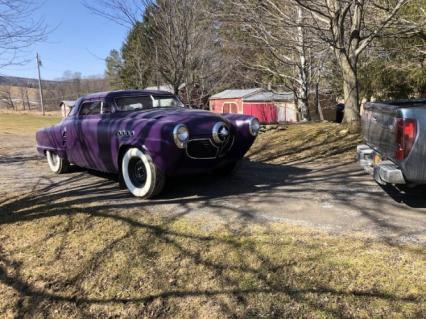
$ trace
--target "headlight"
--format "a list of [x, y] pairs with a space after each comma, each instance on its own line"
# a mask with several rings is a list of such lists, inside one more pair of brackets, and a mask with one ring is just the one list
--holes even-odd
[[189, 133], [187, 127], [183, 124], [179, 124], [174, 128], [173, 133], [173, 137], [176, 145], [180, 148], [184, 148], [189, 138]]
[[215, 124], [212, 131], [212, 136], [215, 143], [220, 144], [224, 143], [228, 138], [230, 135], [230, 130], [227, 125], [223, 122], [219, 122]]
[[259, 132], [260, 128], [260, 123], [258, 119], [256, 118], [251, 118], [249, 121], [249, 130], [251, 135], [253, 136], [257, 136]]

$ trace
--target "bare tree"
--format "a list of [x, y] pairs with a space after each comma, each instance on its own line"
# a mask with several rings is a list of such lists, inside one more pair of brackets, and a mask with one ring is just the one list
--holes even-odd
[[19, 88], [20, 98], [22, 106], [22, 109], [25, 110], [28, 108], [29, 111], [30, 109], [30, 107], [28, 101], [28, 95], [27, 88], [23, 86]]
[[151, 2], [148, 0], [97, 0], [95, 1], [83, 0], [83, 5], [95, 14], [101, 16], [118, 24], [129, 29], [137, 23], [141, 21], [147, 6]]
[[11, 109], [16, 110], [15, 100], [13, 96], [12, 90], [12, 86], [8, 85], [5, 85], [0, 88], [0, 99], [2, 103], [2, 104], [6, 106], [6, 109]]
[[31, 104], [29, 96], [29, 88], [27, 87], [22, 87], [20, 88], [22, 104], [23, 110], [31, 110]]
[[47, 32], [45, 24], [42, 20], [34, 20], [34, 11], [38, 8], [38, 4], [32, 0], [2, 0], [0, 3], [0, 68], [12, 64], [22, 63], [22, 57], [18, 55], [21, 50], [30, 46], [35, 43], [45, 39]]
[[155, 2], [151, 1], [146, 1], [145, 21], [146, 27], [146, 32], [152, 48], [157, 47], [158, 63], [155, 63], [158, 71], [166, 82], [172, 86], [175, 94], [178, 94], [180, 86], [188, 81], [192, 82], [189, 77], [192, 70], [196, 70], [202, 62], [203, 58], [199, 49], [199, 45], [204, 42], [204, 37], [210, 25], [203, 23], [203, 18], [202, 2], [199, 0], [160, 0]]
[[343, 77], [343, 87], [345, 103], [345, 116], [344, 121], [350, 124], [356, 131], [359, 127], [359, 110], [358, 63], [360, 55], [366, 50], [376, 38], [410, 32], [414, 29], [412, 25], [400, 17], [401, 8], [411, 0], [394, 0], [390, 1], [370, 0], [291, 0], [296, 4], [304, 8], [312, 17], [308, 26], [321, 40], [332, 48]]
[[[288, 1], [276, 0], [266, 0], [261, 2], [250, 0], [233, 0], [232, 20], [237, 32], [245, 32], [248, 36], [248, 41], [244, 37], [241, 45], [255, 45], [262, 54], [260, 58], [248, 59], [249, 66], [264, 72], [274, 78], [278, 78], [281, 83], [294, 92], [297, 100], [299, 112], [303, 120], [310, 120], [308, 97], [312, 84], [312, 78], [319, 69], [318, 66], [321, 53], [324, 49], [324, 45], [318, 44], [305, 26], [310, 17], [301, 6]], [[229, 12], [225, 12], [223, 17], [224, 21], [229, 20]]]
[[[229, 68], [225, 67], [220, 52], [221, 48], [215, 26], [209, 11], [209, 2], [202, 0], [160, 0], [156, 1], [148, 0], [131, 1], [119, 0], [98, 0], [95, 4], [86, 2], [85, 6], [95, 13], [132, 29], [141, 24], [140, 47], [135, 53], [137, 57], [139, 52], [143, 52], [144, 59], [133, 59], [138, 63], [135, 71], [140, 70], [143, 74], [148, 66], [152, 68], [151, 76], [160, 76], [163, 83], [169, 84], [173, 88], [173, 92], [177, 94], [184, 83], [187, 102], [199, 104], [204, 97], [210, 94], [213, 86], [218, 83], [222, 83], [229, 72]], [[194, 101], [194, 91], [198, 91], [195, 98], [199, 101]]]

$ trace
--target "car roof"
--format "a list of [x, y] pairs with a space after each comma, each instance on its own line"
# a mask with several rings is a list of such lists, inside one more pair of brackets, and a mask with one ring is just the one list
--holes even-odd
[[134, 95], [134, 96], [142, 94], [146, 94], [165, 95], [170, 96], [174, 94], [169, 93], [171, 92], [156, 90], [119, 90], [115, 91], [100, 92], [89, 94], [83, 97], [82, 96], [82, 100], [97, 99], [101, 99], [112, 98], [122, 96], [130, 96]]

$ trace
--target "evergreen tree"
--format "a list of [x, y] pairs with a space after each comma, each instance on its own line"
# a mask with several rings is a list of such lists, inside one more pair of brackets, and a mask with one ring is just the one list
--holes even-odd
[[109, 55], [106, 59], [106, 69], [105, 74], [111, 88], [112, 89], [121, 89], [123, 86], [123, 82], [121, 78], [121, 74], [123, 66], [122, 58], [121, 57], [120, 53], [116, 50], [111, 50]]

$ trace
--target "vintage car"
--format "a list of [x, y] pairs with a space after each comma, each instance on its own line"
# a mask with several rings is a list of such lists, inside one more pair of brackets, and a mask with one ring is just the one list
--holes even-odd
[[46, 156], [50, 169], [57, 174], [65, 173], [71, 164], [98, 171], [119, 174], [121, 181], [134, 196], [145, 198], [150, 198], [160, 193], [168, 176], [210, 172], [225, 174], [231, 172], [253, 143], [260, 128], [259, 122], [256, 118], [239, 114], [220, 114], [186, 108], [178, 98], [170, 93], [161, 91], [133, 90], [98, 93], [80, 98], [67, 116], [57, 125], [39, 130], [36, 134], [37, 148], [38, 152]]

